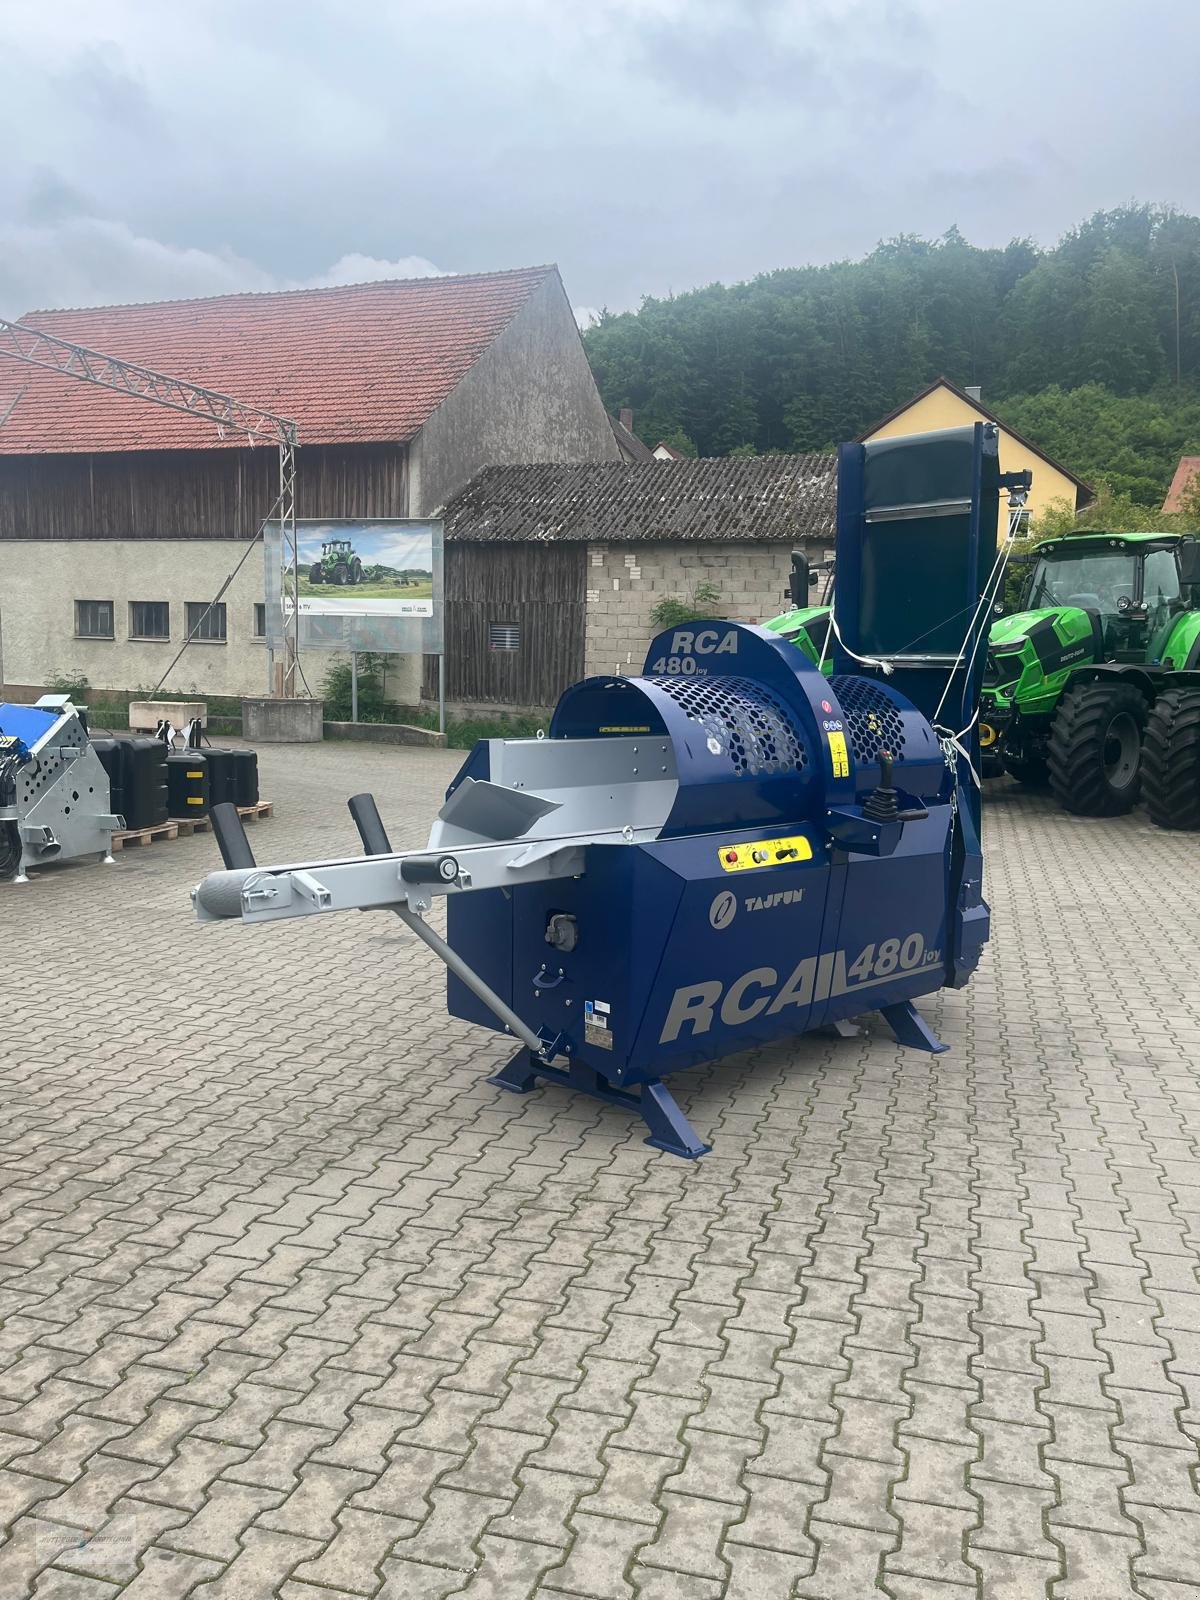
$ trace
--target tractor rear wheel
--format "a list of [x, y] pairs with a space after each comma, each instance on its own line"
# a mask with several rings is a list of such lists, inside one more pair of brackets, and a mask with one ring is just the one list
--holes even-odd
[[347, 584], [349, 577], [349, 570], [345, 563], [340, 562], [334, 567], [332, 576], [335, 584], [342, 586]]
[[356, 555], [352, 560], [350, 565], [349, 580], [351, 584], [359, 584], [362, 580], [362, 562]]
[[1200, 829], [1200, 688], [1173, 687], [1162, 692], [1155, 701], [1147, 721], [1143, 751], [1143, 796], [1152, 822], [1161, 827], [1172, 829]]
[[1077, 815], [1100, 817], [1121, 815], [1131, 810], [1138, 800], [1142, 732], [1146, 719], [1146, 705], [1141, 692], [1130, 683], [1092, 681], [1069, 690], [1064, 695], [1052, 725], [1048, 748], [1048, 766], [1051, 789], [1063, 808]]

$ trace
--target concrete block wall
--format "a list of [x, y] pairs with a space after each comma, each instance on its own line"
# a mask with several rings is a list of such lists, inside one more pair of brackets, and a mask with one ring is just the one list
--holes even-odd
[[779, 614], [788, 605], [785, 596], [791, 561], [792, 544], [700, 542], [683, 544], [618, 544], [589, 546], [586, 574], [586, 627], [585, 662], [587, 675], [608, 673], [639, 674], [648, 644], [655, 631], [649, 612], [665, 597], [687, 598], [699, 582], [711, 583], [721, 595], [716, 605], [720, 615], [737, 621], [758, 622]]

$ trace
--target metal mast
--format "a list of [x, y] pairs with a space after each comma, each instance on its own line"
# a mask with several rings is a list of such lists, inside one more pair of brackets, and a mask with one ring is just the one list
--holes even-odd
[[[291, 618], [283, 680], [283, 695], [295, 695], [299, 653], [298, 554], [295, 520], [295, 488], [298, 429], [295, 421], [196, 384], [104, 354], [25, 325], [0, 319], [0, 355], [197, 417], [215, 424], [223, 436], [225, 430], [245, 434], [249, 443], [268, 442], [276, 444], [279, 452], [279, 494], [265, 521], [278, 517], [282, 529], [284, 564], [290, 575]], [[201, 616], [193, 633], [204, 623]]]

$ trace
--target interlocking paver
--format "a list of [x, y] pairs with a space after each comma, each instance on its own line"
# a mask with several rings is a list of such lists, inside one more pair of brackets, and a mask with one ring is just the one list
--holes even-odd
[[[899, 1600], [1180, 1600], [1200, 1569], [1200, 1108], [1200, 1013], [1161, 953], [1200, 939], [1148, 884], [1185, 880], [1195, 843], [1128, 818], [1082, 824], [1003, 784], [986, 801], [994, 940], [972, 985], [926, 1006], [953, 1051], [935, 1060], [897, 1049], [878, 1026], [855, 1042], [812, 1038], [749, 1053], [683, 1085], [715, 1151], [695, 1166], [654, 1155], [624, 1114], [547, 1089], [518, 1100], [485, 1083], [504, 1046], [444, 1017], [441, 973], [423, 948], [383, 920], [345, 918], [258, 931], [195, 928], [185, 893], [215, 857], [204, 835], [1, 893], [18, 998], [56, 969], [107, 1001], [65, 1038], [19, 998], [0, 1028], [0, 1527], [3, 1600], [349, 1600], [534, 1600], [856, 1600], [875, 1591]], [[288, 860], [354, 846], [340, 796], [373, 787], [397, 842], [417, 845], [459, 758], [452, 753], [318, 747], [261, 751], [264, 788], [281, 806], [256, 836], [262, 854]], [[111, 960], [114, 915], [121, 916], [123, 967]], [[142, 982], [173, 1002], [146, 1012]]]

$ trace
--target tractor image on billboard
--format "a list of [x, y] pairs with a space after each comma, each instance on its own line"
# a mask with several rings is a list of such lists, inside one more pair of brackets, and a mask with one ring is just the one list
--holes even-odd
[[362, 562], [353, 549], [350, 541], [345, 539], [331, 539], [322, 543], [320, 558], [312, 563], [308, 576], [312, 584], [328, 584], [342, 586], [359, 584], [363, 577]]

